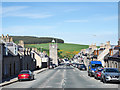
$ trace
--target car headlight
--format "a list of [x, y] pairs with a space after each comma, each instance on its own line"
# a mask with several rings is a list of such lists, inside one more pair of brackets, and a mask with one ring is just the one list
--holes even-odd
[[91, 71], [94, 72], [94, 70]]

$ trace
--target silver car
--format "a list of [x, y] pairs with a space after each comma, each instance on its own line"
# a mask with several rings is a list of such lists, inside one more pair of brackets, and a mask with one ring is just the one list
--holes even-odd
[[117, 68], [104, 68], [101, 74], [101, 78], [100, 78], [103, 83], [107, 83], [109, 81], [115, 81], [120, 82], [120, 73]]

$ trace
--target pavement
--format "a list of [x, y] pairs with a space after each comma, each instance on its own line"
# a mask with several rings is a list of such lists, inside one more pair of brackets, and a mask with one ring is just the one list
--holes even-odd
[[[11, 81], [6, 81], [2, 83], [0, 83], [0, 87], [1, 87], [14, 83], [18, 81], [18, 78], [16, 77], [10, 80]], [[44, 69], [36, 70], [33, 72], [35, 75], [47, 70], [47, 68], [42, 68]]]
[[94, 77], [90, 77], [87, 75], [87, 71], [82, 71], [78, 69], [71, 66], [60, 66], [54, 69], [47, 69], [46, 71], [36, 74], [35, 79], [36, 80], [28, 81], [16, 82], [9, 85], [4, 86], [1, 88], [118, 88], [118, 84], [119, 86], [120, 84], [116, 83], [104, 83], [99, 80], [94, 79]]

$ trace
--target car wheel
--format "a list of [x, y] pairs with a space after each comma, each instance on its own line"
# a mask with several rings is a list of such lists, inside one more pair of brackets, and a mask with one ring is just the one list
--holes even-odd
[[104, 76], [103, 83], [107, 83], [106, 78]]
[[103, 80], [104, 79], [100, 78], [100, 81], [103, 82]]
[[96, 77], [96, 80], [98, 80], [98, 77]]
[[30, 80], [31, 82], [32, 78], [31, 76], [29, 80]]
[[32, 79], [33, 81], [34, 79], [34, 74]]
[[17, 80], [20, 82], [21, 82], [21, 80]]
[[90, 76], [89, 72], [88, 75], [89, 76]]
[[90, 77], [92, 77], [92, 74], [90, 72]]
[[95, 75], [94, 77], [96, 79], [97, 79]]

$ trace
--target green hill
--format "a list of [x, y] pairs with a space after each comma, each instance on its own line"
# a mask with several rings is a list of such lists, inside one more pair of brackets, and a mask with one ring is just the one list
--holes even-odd
[[11, 36], [9, 37], [13, 37], [14, 42], [17, 43], [20, 41], [18, 40], [23, 40], [25, 44], [35, 44], [48, 43], [52, 43], [50, 42], [54, 39], [57, 43], [64, 43], [64, 40], [56, 38], [48, 37], [40, 37], [26, 36]]
[[[58, 43], [58, 56], [61, 58], [68, 57], [66, 58], [71, 58], [75, 55], [79, 53], [81, 50], [81, 49], [85, 49], [89, 47], [88, 45], [82, 45], [76, 44], [62, 43]], [[47, 44], [27, 44], [24, 46], [29, 48], [32, 47], [36, 48], [41, 51], [41, 50], [44, 51], [46, 51], [49, 55], [49, 43], [45, 43]]]

